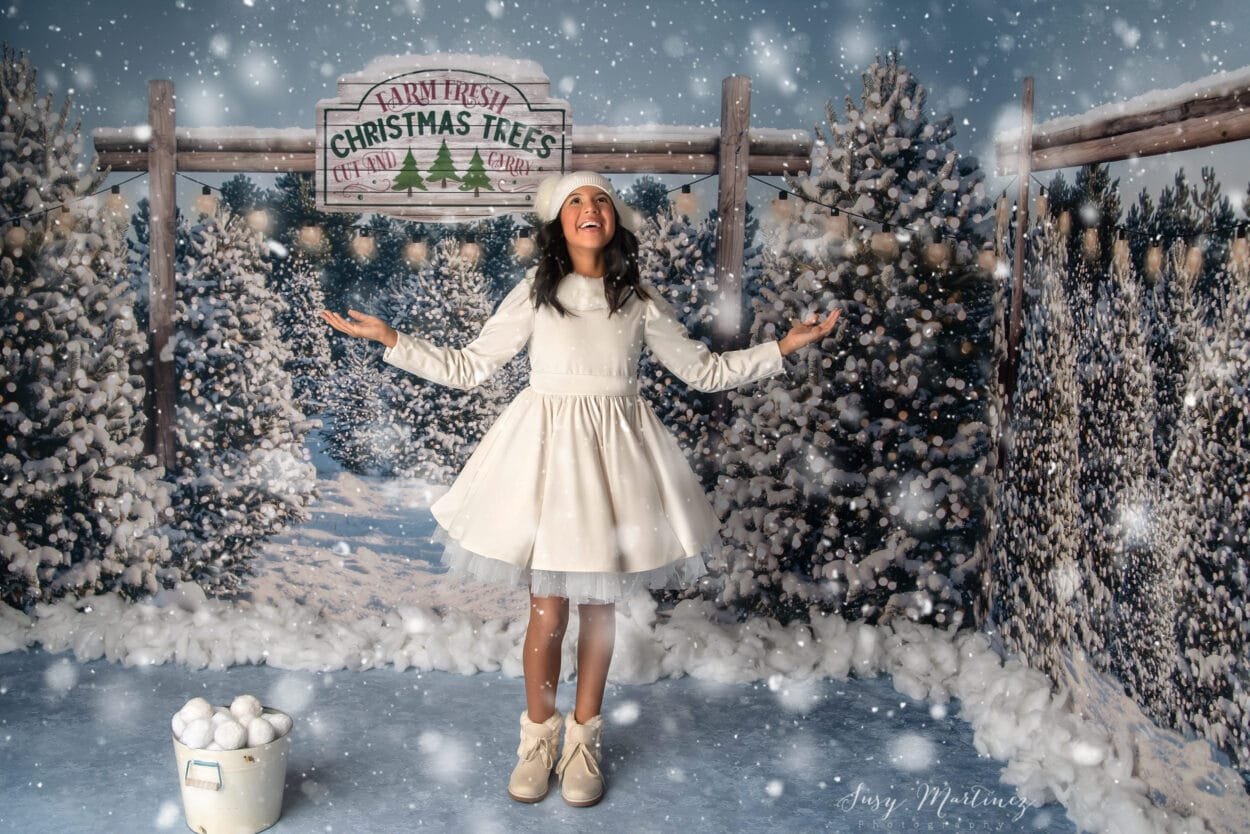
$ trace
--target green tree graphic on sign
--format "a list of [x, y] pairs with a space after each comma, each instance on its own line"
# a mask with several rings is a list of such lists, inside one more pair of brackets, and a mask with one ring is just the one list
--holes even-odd
[[417, 168], [415, 158], [410, 148], [403, 162], [403, 167], [396, 177], [391, 190], [399, 191], [406, 190], [411, 197], [413, 189], [428, 190]]
[[480, 189], [494, 190], [489, 177], [486, 172], [483, 161], [476, 147], [461, 187], [461, 191], [473, 190], [475, 197], [480, 196]]
[[437, 153], [435, 161], [427, 173], [427, 180], [431, 182], [441, 182], [443, 188], [447, 188], [447, 180], [460, 181], [460, 177], [455, 173], [455, 167], [445, 140], [443, 140]]

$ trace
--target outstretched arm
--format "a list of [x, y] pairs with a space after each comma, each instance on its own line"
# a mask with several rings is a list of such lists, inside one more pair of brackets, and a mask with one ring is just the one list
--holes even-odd
[[[383, 361], [432, 381], [463, 390], [468, 390], [484, 382], [523, 348], [531, 336], [533, 327], [533, 308], [529, 296], [531, 281], [523, 278], [505, 297], [494, 314], [486, 321], [477, 337], [463, 348], [440, 347], [417, 335], [399, 332], [374, 317], [367, 317], [360, 325], [347, 322], [329, 311], [323, 311], [323, 317], [339, 330], [379, 341], [388, 346], [383, 353]], [[359, 330], [367, 329], [368, 333], [345, 329], [340, 323]]]
[[691, 387], [704, 392], [725, 390], [780, 373], [784, 369], [782, 349], [779, 340], [771, 340], [746, 348], [715, 353], [702, 342], [692, 337], [678, 319], [672, 305], [657, 293], [657, 297], [648, 300], [644, 328], [644, 340], [650, 350], [661, 363]]
[[645, 342], [659, 361], [691, 387], [706, 392], [725, 390], [780, 373], [784, 368], [783, 357], [828, 335], [837, 323], [841, 311], [836, 309], [822, 321], [815, 312], [804, 321], [795, 322], [791, 330], [781, 339], [768, 341], [746, 348], [718, 353], [712, 351], [701, 341], [691, 338], [669, 302], [661, 297], [647, 301]]

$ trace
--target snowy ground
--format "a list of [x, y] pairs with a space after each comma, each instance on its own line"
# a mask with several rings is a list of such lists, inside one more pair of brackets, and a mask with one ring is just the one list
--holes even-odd
[[[885, 679], [829, 681], [814, 686], [805, 713], [782, 710], [768, 684], [717, 684], [687, 677], [640, 685], [609, 685], [605, 697], [606, 799], [593, 808], [572, 808], [559, 797], [557, 780], [545, 801], [530, 807], [507, 798], [504, 788], [514, 760], [523, 683], [497, 672], [466, 676], [437, 671], [291, 672], [263, 666], [240, 666], [221, 671], [192, 671], [170, 664], [131, 669], [101, 660], [84, 663], [40, 651], [0, 655], [4, 772], [0, 798], [0, 829], [27, 832], [101, 831], [134, 832], [183, 829], [172, 743], [164, 730], [169, 714], [195, 693], [218, 703], [247, 691], [294, 714], [296, 720], [283, 815], [274, 832], [527, 831], [870, 831], [890, 825], [905, 830], [1075, 832], [1060, 806], [1024, 807], [1011, 787], [998, 783], [999, 763], [977, 756], [967, 724], [951, 716], [934, 720], [924, 705], [898, 695]], [[557, 701], [562, 710], [572, 703], [573, 686], [562, 687]], [[918, 808], [925, 785], [942, 790]]]
[[[877, 628], [831, 616], [785, 628], [774, 622], [718, 623], [710, 606], [690, 602], [661, 613], [648, 595], [617, 607], [617, 642], [604, 703], [607, 797], [593, 809], [571, 809], [554, 793], [538, 806], [522, 806], [504, 795], [524, 703], [520, 657], [526, 602], [524, 591], [484, 594], [446, 579], [432, 562], [428, 505], [434, 491], [422, 485], [350, 476], [316, 452], [323, 494], [311, 522], [269, 546], [250, 599], [229, 605], [188, 592], [129, 607], [112, 596], [40, 607], [32, 619], [0, 606], [0, 828], [25, 831], [181, 829], [182, 823], [168, 720], [194, 694], [222, 704], [247, 691], [296, 718], [284, 813], [275, 831], [319, 831], [400, 830], [522, 831], [562, 823], [580, 830], [748, 830], [757, 826], [789, 831], [931, 830], [974, 831], [1245, 832], [1250, 806], [1236, 773], [1212, 759], [1209, 746], [1153, 727], [1113, 686], [1074, 660], [1071, 678], [1055, 693], [1043, 675], [1001, 655], [985, 633], [949, 633], [907, 623]], [[572, 704], [577, 621], [573, 616], [565, 643], [559, 706]]]

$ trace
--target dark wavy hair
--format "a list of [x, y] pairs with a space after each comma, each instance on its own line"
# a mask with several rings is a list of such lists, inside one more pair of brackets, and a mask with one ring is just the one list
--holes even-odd
[[[621, 225], [618, 218], [612, 238], [605, 246], [604, 255], [606, 270], [604, 280], [610, 315], [622, 307], [632, 293], [645, 301], [650, 295], [642, 286], [638, 262], [639, 241], [636, 235]], [[559, 216], [540, 227], [536, 240], [538, 256], [533, 297], [536, 308], [543, 304], [549, 304], [563, 316], [571, 313], [557, 301], [557, 289], [562, 278], [574, 270]]]

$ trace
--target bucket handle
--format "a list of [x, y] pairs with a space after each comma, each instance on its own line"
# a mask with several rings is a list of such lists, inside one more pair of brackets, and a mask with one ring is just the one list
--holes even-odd
[[[188, 760], [184, 774], [184, 784], [188, 786], [217, 791], [222, 788], [222, 782], [220, 764], [216, 762], [196, 760]], [[193, 765], [203, 767], [211, 767], [216, 769], [217, 773], [216, 781], [206, 779], [190, 778], [190, 770]]]

